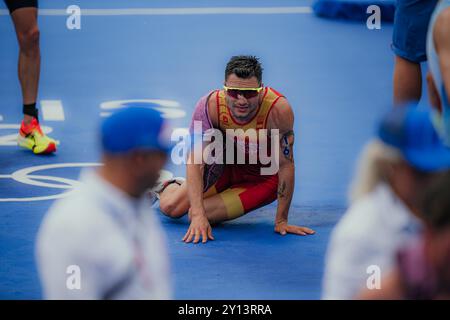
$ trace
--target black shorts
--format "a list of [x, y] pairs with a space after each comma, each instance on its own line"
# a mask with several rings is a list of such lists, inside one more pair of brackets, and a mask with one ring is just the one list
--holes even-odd
[[4, 0], [8, 8], [10, 13], [18, 9], [28, 7], [33, 7], [37, 8], [38, 6], [38, 0]]

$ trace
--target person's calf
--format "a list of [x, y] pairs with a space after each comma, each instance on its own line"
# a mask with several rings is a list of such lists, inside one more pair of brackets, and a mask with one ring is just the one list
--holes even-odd
[[417, 101], [421, 100], [422, 90], [422, 78], [421, 67], [419, 63], [415, 63], [407, 60], [403, 58], [397, 56], [395, 61], [393, 82], [394, 92], [394, 105], [403, 105], [410, 102]]
[[440, 113], [442, 112], [442, 105], [440, 99], [439, 94], [435, 85], [434, 80], [431, 74], [432, 73], [428, 73], [426, 78], [427, 82], [428, 95], [431, 106], [435, 109]]

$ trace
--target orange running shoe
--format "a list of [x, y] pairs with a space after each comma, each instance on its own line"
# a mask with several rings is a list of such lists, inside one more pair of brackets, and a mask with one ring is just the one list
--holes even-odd
[[20, 128], [18, 138], [18, 145], [27, 149], [32, 150], [34, 154], [47, 154], [55, 152], [57, 143], [55, 140], [45, 135], [42, 130], [36, 118], [32, 118], [34, 119], [30, 123], [26, 125], [23, 121]]

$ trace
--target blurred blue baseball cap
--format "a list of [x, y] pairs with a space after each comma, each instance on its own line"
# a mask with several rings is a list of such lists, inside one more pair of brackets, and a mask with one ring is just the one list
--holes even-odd
[[386, 144], [396, 148], [400, 151], [407, 162], [416, 169], [427, 172], [432, 172], [450, 169], [450, 149], [445, 146], [436, 132], [431, 120], [431, 112], [420, 110], [415, 105], [409, 105], [404, 107], [396, 107], [389, 112], [382, 120], [378, 128], [378, 137]]
[[146, 107], [136, 106], [130, 105], [113, 113], [101, 123], [101, 143], [104, 152], [111, 154], [123, 154], [135, 150], [161, 151], [167, 153], [171, 150], [170, 135], [170, 131], [168, 125], [159, 111]]

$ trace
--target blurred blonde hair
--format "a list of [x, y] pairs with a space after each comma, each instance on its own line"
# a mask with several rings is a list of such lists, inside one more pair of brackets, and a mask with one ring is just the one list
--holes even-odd
[[372, 140], [367, 143], [360, 154], [354, 177], [349, 190], [348, 199], [350, 204], [351, 204], [358, 200], [375, 189], [375, 188], [379, 183], [384, 182], [388, 183], [389, 171], [392, 165], [402, 162], [403, 158], [399, 150], [385, 144], [379, 140]]

